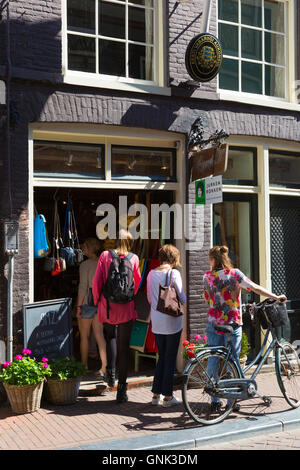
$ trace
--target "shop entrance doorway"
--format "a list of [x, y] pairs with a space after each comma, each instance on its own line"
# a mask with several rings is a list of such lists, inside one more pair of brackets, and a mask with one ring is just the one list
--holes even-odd
[[[174, 243], [174, 215], [170, 211], [170, 220], [160, 213], [158, 233], [152, 233], [150, 220], [152, 204], [165, 204], [170, 207], [175, 201], [175, 192], [170, 190], [127, 190], [117, 189], [57, 188], [34, 187], [34, 201], [35, 211], [39, 214], [44, 214], [49, 243], [52, 249], [55, 198], [57, 202], [58, 214], [60, 221], [62, 239], [66, 220], [66, 211], [68, 198], [71, 198], [74, 211], [74, 215], [80, 246], [87, 238], [96, 237], [96, 226], [104, 218], [97, 215], [97, 208], [102, 204], [111, 204], [115, 209], [118, 223], [119, 207], [119, 196], [127, 196], [127, 208], [136, 203], [144, 204], [147, 208], [149, 217], [147, 237], [142, 244], [141, 238], [135, 241], [133, 250], [141, 259], [141, 268], [146, 265], [144, 260], [157, 259], [159, 246], [165, 243]], [[34, 302], [68, 297], [72, 299], [73, 335], [74, 355], [79, 356], [79, 338], [75, 308], [78, 293], [79, 275], [79, 265], [71, 266], [56, 276], [52, 276], [50, 272], [45, 270], [45, 258], [34, 258]], [[106, 250], [114, 247], [114, 240], [107, 239], [101, 241], [101, 249]], [[93, 351], [92, 356], [98, 356], [97, 351]], [[143, 372], [143, 365], [141, 360], [140, 371]], [[143, 270], [145, 279], [147, 275], [147, 270]], [[93, 338], [91, 338], [91, 349], [93, 346]], [[132, 357], [132, 367], [134, 364], [134, 357]], [[53, 255], [49, 252], [48, 257]], [[151, 361], [150, 366], [154, 366]]]

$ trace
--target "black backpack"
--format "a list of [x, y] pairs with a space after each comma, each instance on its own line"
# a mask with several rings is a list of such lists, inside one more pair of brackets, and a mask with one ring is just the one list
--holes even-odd
[[125, 304], [133, 300], [134, 300], [134, 293], [135, 289], [133, 269], [130, 260], [134, 254], [130, 253], [125, 257], [121, 259], [114, 250], [109, 250], [113, 258], [109, 268], [107, 279], [102, 290], [102, 292], [107, 301], [107, 318], [109, 318], [109, 303], [111, 302], [119, 304]]

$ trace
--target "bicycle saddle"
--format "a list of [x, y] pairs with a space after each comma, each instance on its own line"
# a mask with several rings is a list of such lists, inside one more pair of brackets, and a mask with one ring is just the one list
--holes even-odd
[[220, 332], [225, 334], [228, 333], [226, 334], [231, 334], [233, 331], [233, 327], [229, 325], [214, 325], [214, 329], [218, 332]]

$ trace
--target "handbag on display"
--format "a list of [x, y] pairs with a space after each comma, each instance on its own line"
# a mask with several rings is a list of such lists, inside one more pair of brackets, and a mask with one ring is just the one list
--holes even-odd
[[158, 303], [157, 304], [156, 310], [160, 312], [174, 317], [178, 317], [183, 315], [183, 305], [180, 301], [176, 289], [172, 285], [172, 271], [171, 269], [170, 280], [168, 284], [168, 278], [169, 272], [167, 272], [166, 277], [165, 285], [164, 286], [160, 284], [159, 289]]
[[[65, 258], [66, 265], [67, 267], [74, 266], [76, 261], [76, 256], [74, 250], [74, 245], [72, 229], [71, 212], [71, 202], [70, 198], [68, 198], [65, 221], [63, 236], [62, 241], [63, 239], [63, 244], [64, 246], [60, 248], [60, 255], [64, 260]], [[67, 232], [68, 244], [68, 246], [65, 246], [65, 238]]]
[[34, 257], [39, 258], [44, 258], [49, 254], [50, 250], [47, 233], [46, 226], [46, 220], [43, 214], [36, 214], [34, 221]]
[[75, 242], [77, 246], [77, 248], [74, 248], [75, 258], [75, 262], [78, 266], [84, 259], [84, 254], [80, 246], [77, 230], [74, 212], [72, 203], [71, 202], [72, 221], [72, 227], [75, 238], [74, 244]]
[[[64, 245], [66, 232], [67, 232], [68, 236], [68, 246], [64, 246], [60, 249], [61, 256], [65, 259], [67, 267], [72, 266], [78, 265], [84, 260], [84, 256], [83, 252], [80, 247], [77, 231], [74, 213], [72, 202], [69, 196], [66, 210], [65, 227], [64, 225], [63, 243]], [[75, 249], [75, 242], [77, 246]]]
[[[53, 236], [52, 257], [45, 258], [43, 267], [44, 271], [49, 272], [53, 275], [57, 275], [61, 272], [66, 270], [66, 264], [64, 259], [59, 257], [59, 250], [60, 244], [59, 246], [60, 234], [60, 224], [57, 205], [57, 201], [55, 200], [54, 210], [53, 231]], [[54, 256], [56, 251], [56, 257]]]

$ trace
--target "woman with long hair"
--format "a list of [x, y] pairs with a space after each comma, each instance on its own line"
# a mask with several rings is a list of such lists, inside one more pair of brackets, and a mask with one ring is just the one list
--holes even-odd
[[87, 259], [80, 264], [79, 271], [79, 284], [77, 302], [77, 317], [80, 336], [80, 350], [82, 363], [88, 368], [89, 338], [91, 327], [98, 347], [101, 363], [101, 368], [99, 372], [101, 378], [104, 379], [106, 372], [106, 344], [103, 332], [103, 325], [98, 322], [97, 315], [97, 307], [89, 305], [89, 290], [92, 288], [93, 278], [95, 274], [98, 262], [100, 251], [100, 244], [98, 239], [94, 238], [87, 238], [83, 245], [83, 252]]
[[130, 263], [129, 267], [132, 271], [134, 285], [133, 294], [136, 294], [141, 280], [141, 276], [139, 268], [139, 257], [131, 252], [133, 245], [133, 238], [129, 231], [121, 230], [118, 237], [115, 250], [109, 250], [102, 252], [98, 264], [95, 276], [93, 282], [93, 294], [95, 304], [98, 304], [98, 320], [103, 325], [105, 338], [107, 345], [107, 382], [110, 387], [114, 387], [116, 372], [116, 360], [118, 360], [118, 387], [116, 400], [120, 403], [128, 400], [127, 391], [127, 379], [129, 360], [129, 355], [130, 339], [133, 322], [137, 317], [134, 305], [134, 300], [130, 300], [124, 303], [117, 303], [107, 300], [105, 294], [107, 291], [107, 280], [110, 280], [110, 267], [113, 262], [120, 262], [126, 259]]
[[[203, 279], [204, 287], [203, 292], [205, 300], [209, 305], [208, 316], [208, 322], [206, 330], [209, 346], [219, 346], [224, 344], [224, 336], [216, 331], [213, 325], [229, 325], [233, 327], [233, 332], [230, 337], [231, 343], [237, 358], [239, 358], [241, 348], [242, 328], [241, 295], [242, 288], [260, 295], [280, 301], [284, 302], [287, 300], [284, 294], [277, 295], [258, 285], [249, 279], [238, 269], [233, 267], [230, 259], [228, 255], [229, 251], [227, 246], [215, 246], [209, 250], [209, 262], [211, 270], [205, 273]], [[214, 358], [210, 358], [208, 366], [208, 375], [216, 368]], [[221, 405], [217, 397], [212, 397], [212, 409], [217, 410]], [[240, 408], [237, 404], [234, 409], [236, 411]]]
[[181, 302], [185, 304], [186, 298], [183, 288], [180, 272], [176, 268], [180, 267], [180, 261], [179, 250], [173, 245], [168, 244], [159, 249], [159, 255], [160, 266], [149, 273], [147, 279], [147, 294], [148, 300], [151, 306], [151, 314], [152, 330], [154, 334], [159, 356], [158, 362], [156, 367], [152, 389], [153, 396], [152, 401], [152, 405], [159, 405], [161, 398], [161, 393], [164, 397], [162, 404], [165, 408], [179, 404], [176, 398], [173, 394], [173, 383], [176, 361], [183, 323], [182, 316], [177, 317], [173, 317], [160, 312], [156, 308], [158, 301], [160, 284], [165, 286], [166, 276], [167, 278], [172, 274], [172, 284], [176, 291]]

